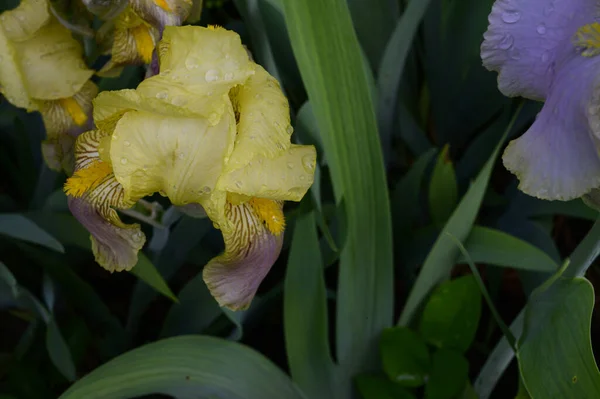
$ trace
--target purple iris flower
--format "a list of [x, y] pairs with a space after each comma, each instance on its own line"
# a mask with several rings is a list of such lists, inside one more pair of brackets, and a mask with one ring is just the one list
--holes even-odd
[[568, 200], [589, 194], [600, 186], [600, 60], [600, 12], [600, 3], [595, 0], [497, 0], [493, 6], [481, 50], [481, 56], [485, 67], [498, 73], [498, 87], [505, 96], [518, 96], [546, 102], [534, 123], [524, 135], [509, 144], [503, 155], [503, 161], [506, 168], [518, 177], [520, 189], [527, 194], [543, 199], [554, 200]]

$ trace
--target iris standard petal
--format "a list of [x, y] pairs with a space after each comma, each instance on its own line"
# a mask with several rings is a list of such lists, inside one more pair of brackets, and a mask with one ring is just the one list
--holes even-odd
[[234, 86], [245, 82], [247, 78], [254, 73], [254, 64], [250, 60], [237, 33], [221, 28], [206, 28], [195, 26], [185, 26], [181, 27], [167, 27], [158, 46], [160, 65], [160, 75], [168, 77], [172, 81], [195, 87], [199, 94], [209, 94], [219, 96], [226, 93]]
[[[244, 310], [249, 306], [260, 284], [278, 257], [281, 250], [283, 239], [283, 233], [275, 234], [269, 231], [264, 221], [250, 201], [239, 205], [226, 204], [225, 213], [228, 226], [221, 226], [225, 243], [225, 253], [208, 262], [203, 271], [203, 278], [212, 294], [220, 305], [233, 310]], [[282, 219], [281, 203], [271, 202], [273, 207], [279, 210]]]
[[507, 96], [521, 96], [532, 99], [541, 100], [546, 98], [556, 72], [575, 50], [570, 42], [578, 28], [594, 21], [598, 11], [596, 0], [570, 0], [566, 1], [544, 0], [523, 1], [511, 0], [497, 0], [494, 4], [489, 19], [490, 25], [484, 35], [484, 41], [481, 47], [481, 56], [485, 67], [499, 73], [498, 82], [500, 91]]
[[82, 58], [82, 49], [78, 42], [72, 37], [70, 32], [57, 21], [53, 20], [35, 34], [32, 38], [14, 45], [14, 50], [20, 65], [29, 96], [41, 100], [54, 100], [70, 97], [77, 93], [93, 74], [92, 70], [88, 69]]
[[192, 0], [130, 0], [131, 6], [135, 11], [139, 15], [145, 20], [149, 22], [160, 30], [164, 29], [165, 26], [177, 26], [182, 24], [187, 18], [192, 8]]
[[24, 108], [29, 111], [37, 110], [38, 106], [37, 102], [29, 96], [23, 73], [21, 69], [17, 54], [12, 42], [8, 38], [5, 33], [4, 29], [0, 29], [0, 90], [9, 102], [18, 107]]
[[21, 0], [19, 6], [12, 10], [2, 12], [0, 16], [0, 25], [7, 38], [12, 41], [23, 41], [30, 38], [42, 27], [49, 22], [51, 16], [50, 14], [48, 0]]
[[168, 117], [141, 111], [128, 111], [118, 122], [112, 137], [110, 153], [116, 178], [124, 187], [128, 198], [139, 198], [155, 192], [160, 192], [168, 197], [174, 205], [183, 205], [193, 202], [201, 203], [214, 189], [218, 178], [222, 171], [225, 160], [231, 152], [235, 135], [235, 119], [232, 111], [225, 115], [216, 126], [211, 126], [205, 118], [180, 118], [173, 116]]
[[137, 223], [129, 225], [122, 222], [114, 208], [129, 208], [134, 204], [126, 199], [123, 188], [115, 178], [110, 164], [102, 160], [99, 151], [104, 139], [110, 136], [105, 132], [95, 130], [84, 133], [78, 137], [75, 150], [76, 158], [76, 167], [74, 175], [68, 179], [65, 185], [65, 191], [69, 197], [69, 206], [72, 213], [91, 234], [92, 248], [96, 261], [107, 270], [113, 271], [130, 270], [137, 262], [137, 253], [143, 246], [145, 242], [145, 237]]
[[533, 125], [523, 136], [511, 142], [505, 151], [503, 158], [505, 167], [518, 176], [520, 182], [519, 187], [523, 192], [542, 199], [555, 200], [568, 200], [579, 197], [595, 188], [600, 187], [600, 160], [591, 136], [592, 132], [588, 115], [597, 73], [600, 63], [600, 57], [589, 58], [576, 55], [559, 71], [545, 104]]

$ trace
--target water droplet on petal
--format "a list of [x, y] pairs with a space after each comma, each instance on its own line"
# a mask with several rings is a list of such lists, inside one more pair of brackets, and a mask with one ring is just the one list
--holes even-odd
[[544, 51], [541, 56], [541, 61], [544, 63], [548, 62], [548, 61], [550, 57], [550, 52], [548, 51]]
[[507, 50], [511, 48], [514, 42], [514, 39], [512, 35], [510, 34], [505, 34], [502, 38], [498, 46], [499, 48], [503, 50]]
[[510, 57], [514, 60], [518, 60], [521, 58], [521, 54], [519, 49], [515, 48], [512, 48], [509, 53]]
[[294, 164], [290, 162], [288, 163], [287, 164], [288, 169], [292, 169], [294, 168]]
[[547, 29], [546, 30], [546, 25], [543, 23], [541, 23], [537, 26], [536, 30], [538, 34], [543, 35], [546, 33]]
[[125, 147], [129, 147], [131, 144], [129, 141], [125, 140], [123, 144], [124, 144]]
[[121, 157], [120, 163], [124, 165], [128, 163], [128, 159], [124, 157], [122, 159]]
[[521, 16], [520, 12], [515, 10], [508, 10], [502, 13], [502, 20], [506, 23], [510, 24], [515, 23], [519, 21]]
[[176, 97], [172, 100], [172, 104], [176, 106], [182, 106], [186, 104], [188, 102], [182, 97]]
[[255, 97], [256, 100], [258, 100], [262, 99], [262, 95], [260, 94], [256, 94]]
[[305, 155], [302, 159], [302, 162], [305, 169], [308, 173], [313, 173], [313, 172], [315, 168], [315, 158], [309, 155]]
[[237, 181], [236, 180], [235, 185], [237, 188], [241, 188], [242, 187], [242, 183], [241, 181]]
[[166, 99], [168, 97], [168, 93], [165, 91], [161, 91], [156, 94], [156, 98], [161, 99]]
[[185, 65], [186, 69], [191, 70], [199, 68], [199, 66], [196, 59], [193, 57], [188, 57], [185, 61]]
[[553, 13], [554, 9], [555, 9], [553, 4], [550, 4], [545, 8], [544, 13], [545, 16], [548, 16]]
[[211, 69], [207, 71], [205, 75], [205, 80], [208, 82], [212, 82], [220, 80], [219, 71], [215, 69]]
[[177, 155], [177, 157], [181, 160], [183, 160], [185, 156], [186, 155], [182, 152], [179, 152]]
[[287, 129], [286, 127], [286, 131], [288, 135], [292, 135], [294, 131], [293, 127], [291, 125], [288, 125]]
[[143, 234], [142, 233], [138, 231], [139, 232], [136, 232], [131, 236], [134, 242], [140, 242], [142, 239]]
[[227, 81], [233, 80], [234, 76], [234, 74], [230, 72], [229, 72], [224, 75], [224, 79]]
[[213, 113], [210, 113], [208, 118], [209, 122], [212, 126], [216, 125], [219, 121], [220, 120], [219, 115], [215, 112], [211, 112]]

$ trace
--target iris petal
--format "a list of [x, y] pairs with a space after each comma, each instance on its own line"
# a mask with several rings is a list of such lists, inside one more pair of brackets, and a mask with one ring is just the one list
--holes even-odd
[[500, 91], [507, 96], [521, 96], [542, 101], [547, 96], [556, 71], [560, 69], [562, 65], [576, 51], [570, 42], [572, 37], [580, 26], [593, 22], [598, 10], [596, 2], [591, 0], [573, 0], [565, 1], [543, 0], [532, 1], [498, 0], [494, 3], [489, 19], [489, 28], [485, 33], [481, 51], [484, 67], [499, 72], [498, 82]]
[[182, 24], [187, 18], [192, 8], [192, 0], [130, 0], [131, 7], [145, 20], [149, 22], [156, 27], [162, 30], [166, 26], [177, 26]]
[[596, 79], [596, 72], [600, 66], [600, 58], [587, 58], [576, 55], [559, 71], [545, 104], [533, 125], [522, 137], [510, 143], [503, 156], [504, 165], [520, 179], [519, 188], [525, 193], [542, 199], [557, 200], [567, 200], [579, 197], [595, 188], [600, 187], [600, 160], [591, 134], [589, 115], [589, 106]]
[[39, 29], [49, 22], [51, 16], [49, 11], [48, 0], [21, 0], [19, 6], [12, 10], [3, 12], [0, 16], [0, 24], [8, 39], [14, 41], [22, 41], [30, 38], [37, 33]]
[[221, 226], [225, 243], [225, 253], [208, 262], [203, 271], [203, 277], [211, 293], [220, 305], [233, 310], [242, 310], [247, 308], [253, 299], [260, 284], [278, 257], [281, 250], [284, 234], [274, 235], [267, 229], [249, 203], [234, 205], [227, 203], [225, 210], [225, 216], [229, 227]]

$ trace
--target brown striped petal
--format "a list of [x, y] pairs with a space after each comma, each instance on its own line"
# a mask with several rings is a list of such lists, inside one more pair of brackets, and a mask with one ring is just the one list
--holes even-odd
[[191, 0], [130, 0], [131, 7], [143, 18], [161, 31], [167, 26], [179, 26], [185, 21], [190, 14], [193, 5]]
[[[283, 243], [283, 232], [276, 234], [272, 233], [257, 212], [249, 202], [237, 205], [227, 202], [225, 209], [225, 222], [220, 224], [225, 243], [225, 252], [221, 255], [212, 259], [205, 267], [203, 271], [203, 278], [213, 296], [221, 306], [234, 310], [243, 310], [248, 308], [257, 291], [260, 284], [278, 257]], [[278, 202], [280, 209], [282, 204]]]

